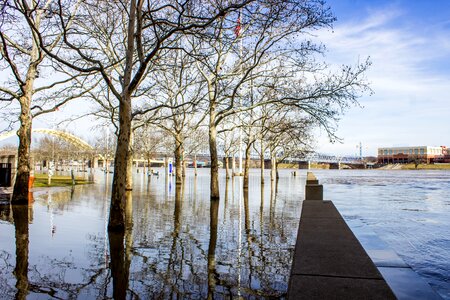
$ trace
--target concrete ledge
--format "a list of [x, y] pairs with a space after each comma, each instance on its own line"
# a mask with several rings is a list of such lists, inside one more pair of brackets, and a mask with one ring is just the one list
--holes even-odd
[[393, 267], [378, 267], [383, 276], [389, 284], [398, 300], [411, 300], [418, 299], [437, 300], [442, 299], [420, 276], [409, 267], [405, 268]]
[[305, 200], [323, 200], [323, 186], [318, 184], [307, 184], [305, 187]]
[[348, 220], [354, 230], [352, 231], [331, 201], [317, 201], [323, 199], [323, 189], [314, 174], [308, 172], [305, 190], [305, 200], [303, 204], [288, 289], [287, 299], [397, 299], [401, 300], [418, 299], [442, 299], [439, 295], [392, 250], [377, 235], [361, 225], [359, 220]]
[[392, 299], [392, 293], [383, 280], [356, 278], [326, 277], [320, 276], [293, 275], [290, 280], [296, 283], [289, 286], [288, 297], [290, 299], [343, 299], [347, 300], [376, 299]]
[[413, 270], [398, 256], [396, 252], [392, 249], [364, 224], [359, 220], [349, 220], [347, 223], [351, 226], [352, 230], [382, 275], [385, 280], [392, 290], [397, 299], [402, 300], [429, 299], [443, 299], [432, 288], [426, 281]]
[[352, 232], [332, 202], [328, 201], [316, 201], [304, 200], [303, 205], [289, 284], [288, 299], [397, 299], [374, 264]]
[[323, 200], [325, 201], [308, 200], [303, 201], [300, 222], [306, 218], [323, 218], [342, 219], [340, 214], [334, 206], [334, 205], [331, 201]]
[[310, 184], [315, 185], [319, 184], [319, 182], [316, 176], [311, 172], [307, 172], [306, 184], [308, 185]]

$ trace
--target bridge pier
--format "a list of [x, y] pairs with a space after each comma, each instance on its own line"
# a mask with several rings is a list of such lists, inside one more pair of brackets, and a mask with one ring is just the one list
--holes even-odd
[[270, 159], [264, 159], [264, 168], [267, 169], [271, 169], [272, 165], [272, 160]]
[[341, 163], [339, 162], [335, 163], [329, 163], [330, 169], [335, 169], [340, 170], [341, 168]]
[[299, 169], [307, 169], [307, 170], [311, 169], [311, 161], [309, 160], [307, 161], [299, 161], [298, 165]]

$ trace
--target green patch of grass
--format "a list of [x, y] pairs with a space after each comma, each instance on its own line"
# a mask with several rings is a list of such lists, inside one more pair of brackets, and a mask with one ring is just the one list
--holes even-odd
[[[72, 186], [72, 178], [69, 176], [52, 176], [50, 185], [48, 185], [48, 179], [47, 174], [35, 174], [35, 178], [34, 182], [33, 187], [55, 187], [68, 186]], [[77, 185], [84, 184], [88, 184], [93, 183], [81, 177], [76, 177], [75, 180], [75, 184]]]

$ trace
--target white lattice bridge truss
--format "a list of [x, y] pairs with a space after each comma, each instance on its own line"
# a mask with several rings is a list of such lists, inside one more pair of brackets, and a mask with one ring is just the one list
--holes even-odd
[[[32, 129], [32, 131], [38, 133], [42, 133], [54, 136], [62, 139], [66, 141], [83, 150], [89, 151], [94, 149], [93, 148], [93, 147], [86, 142], [80, 138], [70, 133], [62, 131], [52, 129], [42, 128], [35, 128], [37, 129]], [[11, 131], [0, 134], [0, 141], [5, 139], [17, 135], [16, 131]]]

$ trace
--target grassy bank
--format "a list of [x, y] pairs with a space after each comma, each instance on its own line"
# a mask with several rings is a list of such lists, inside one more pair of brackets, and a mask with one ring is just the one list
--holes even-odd
[[[34, 182], [33, 187], [55, 187], [68, 186], [72, 186], [72, 178], [69, 176], [52, 176], [51, 181], [51, 185], [48, 185], [48, 179], [47, 174], [35, 174], [35, 178]], [[75, 179], [75, 183], [76, 185], [93, 183], [81, 177], [76, 177]]]

